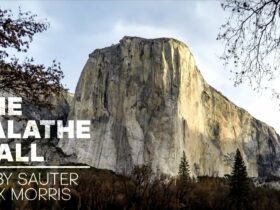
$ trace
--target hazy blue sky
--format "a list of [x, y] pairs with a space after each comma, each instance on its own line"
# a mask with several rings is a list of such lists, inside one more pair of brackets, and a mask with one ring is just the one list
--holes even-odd
[[280, 132], [280, 113], [278, 104], [270, 98], [270, 95], [265, 93], [261, 94], [255, 93], [248, 87], [244, 85], [237, 88], [233, 87], [233, 82], [229, 80], [230, 74], [224, 68], [218, 57], [222, 52], [222, 45], [216, 39], [219, 27], [225, 21], [226, 15], [220, 6], [220, 2], [212, 0], [187, 1], [151, 1], [147, 0], [139, 1], [92, 1], [88, 0], [74, 1], [75, 0], [67, 1], [2, 1], [0, 3], [0, 8], [10, 8], [15, 10], [20, 6], [25, 10], [29, 10], [36, 14], [42, 19], [47, 18], [51, 25], [51, 27], [48, 31], [36, 36], [29, 52], [38, 62], [49, 64], [54, 57], [61, 62], [65, 77], [64, 82], [71, 92], [74, 92], [78, 80], [82, 69], [90, 53], [95, 49], [105, 47], [117, 43], [124, 35], [135, 36], [139, 36], [147, 38], [166, 37], [171, 37], [176, 38], [186, 43], [190, 48], [195, 57], [197, 64], [205, 79], [210, 84], [239, 106], [244, 108], [257, 118], [273, 126]]

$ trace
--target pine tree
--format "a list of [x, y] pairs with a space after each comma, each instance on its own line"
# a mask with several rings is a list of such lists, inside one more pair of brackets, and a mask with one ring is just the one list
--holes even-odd
[[182, 154], [181, 161], [179, 167], [179, 176], [181, 180], [185, 180], [188, 181], [190, 177], [189, 166], [188, 162], [186, 158], [185, 152], [183, 150], [183, 156]]
[[238, 209], [242, 209], [244, 206], [248, 197], [249, 187], [249, 179], [247, 173], [246, 167], [241, 155], [241, 154], [238, 148], [236, 151], [235, 160], [232, 170], [229, 180], [230, 190], [230, 196]]
[[189, 195], [188, 197], [191, 188], [190, 185], [190, 177], [189, 166], [188, 162], [186, 158], [185, 152], [183, 152], [179, 166], [179, 171], [178, 176], [179, 174], [177, 185], [177, 194], [178, 200], [180, 204], [181, 205], [185, 206], [185, 208], [186, 210], [189, 204]]

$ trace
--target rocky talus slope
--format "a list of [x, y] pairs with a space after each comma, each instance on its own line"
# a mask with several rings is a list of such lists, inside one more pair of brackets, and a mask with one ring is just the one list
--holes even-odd
[[236, 148], [240, 149], [246, 163], [249, 176], [264, 176], [270, 174], [280, 175], [280, 138], [273, 128], [252, 117], [248, 112], [234, 104], [221, 94], [206, 83], [196, 65], [193, 57], [187, 46], [183, 43], [174, 39], [165, 38], [155, 39], [146, 39], [135, 37], [124, 37], [118, 44], [105, 48], [96, 50], [90, 54], [80, 77], [72, 103], [68, 119], [82, 119], [91, 120], [91, 139], [61, 139], [59, 144], [63, 151], [69, 155], [76, 155], [78, 162], [86, 163], [97, 168], [109, 169], [122, 173], [128, 173], [134, 165], [150, 163], [154, 171], [174, 175], [178, 173], [178, 167], [183, 151], [186, 153], [192, 173], [197, 176], [205, 175], [214, 176], [221, 176], [230, 172]]

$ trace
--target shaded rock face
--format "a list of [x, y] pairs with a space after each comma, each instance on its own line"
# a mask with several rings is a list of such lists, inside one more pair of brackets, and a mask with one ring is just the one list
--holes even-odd
[[[22, 103], [22, 116], [7, 116], [9, 115], [0, 116], [0, 122], [2, 126], [6, 134], [7, 132], [8, 120], [14, 120], [14, 133], [23, 133], [26, 127], [27, 120], [35, 120], [38, 122], [41, 120], [66, 120], [69, 112], [69, 104], [71, 100], [71, 95], [66, 93], [59, 96], [55, 96], [50, 99], [51, 103], [53, 107], [49, 109], [45, 108], [40, 108], [24, 101]], [[46, 162], [29, 162], [29, 164], [39, 165], [37, 164], [46, 165], [57, 165], [70, 162], [70, 160], [61, 150], [61, 149], [57, 147], [58, 139], [51, 137], [53, 138], [43, 139], [45, 138], [39, 139], [30, 138], [26, 139], [1, 139], [1, 143], [8, 143], [12, 152], [15, 152], [15, 143], [20, 143], [22, 146], [22, 155], [30, 156], [30, 143], [36, 143], [37, 147], [37, 152], [38, 156], [43, 156]], [[6, 98], [14, 96], [13, 94], [2, 91], [0, 91], [0, 97], [4, 97]], [[39, 128], [39, 130], [42, 134], [44, 131]], [[52, 128], [51, 134], [55, 132]]]
[[204, 175], [219, 176], [230, 173], [236, 149], [240, 149], [247, 166], [249, 176], [265, 176], [269, 174], [279, 174], [280, 158], [280, 143], [278, 134], [270, 127], [252, 117], [249, 113], [235, 105], [205, 82], [198, 69], [191, 53], [186, 45], [176, 40], [164, 38], [151, 40], [134, 37], [124, 37], [119, 44], [106, 48], [96, 50], [90, 55], [79, 80], [68, 119], [91, 120], [91, 139], [61, 139], [59, 145], [65, 153], [77, 155], [77, 162], [86, 163], [94, 167], [110, 169], [122, 173], [129, 173], [135, 164], [150, 164], [155, 172], [165, 173], [176, 176], [183, 151], [186, 153], [193, 175], [200, 176]]

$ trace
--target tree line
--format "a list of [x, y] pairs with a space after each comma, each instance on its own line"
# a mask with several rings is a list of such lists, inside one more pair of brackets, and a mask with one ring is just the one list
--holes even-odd
[[183, 153], [179, 166], [178, 176], [171, 176], [163, 174], [157, 175], [154, 173], [150, 165], [145, 165], [135, 166], [130, 175], [126, 176], [120, 175], [108, 170], [101, 170], [92, 168], [89, 170], [79, 170], [79, 184], [71, 188], [71, 199], [68, 201], [61, 201], [49, 200], [51, 201], [38, 200], [30, 201], [0, 200], [0, 209], [10, 209], [59, 210], [63, 209], [92, 210], [268, 210], [266, 209], [275, 210], [280, 209], [280, 191], [268, 188], [254, 186], [252, 180], [248, 177], [245, 165], [239, 150], [237, 150], [231, 174], [221, 177], [200, 177], [194, 178], [190, 176], [189, 165], [185, 153]]

